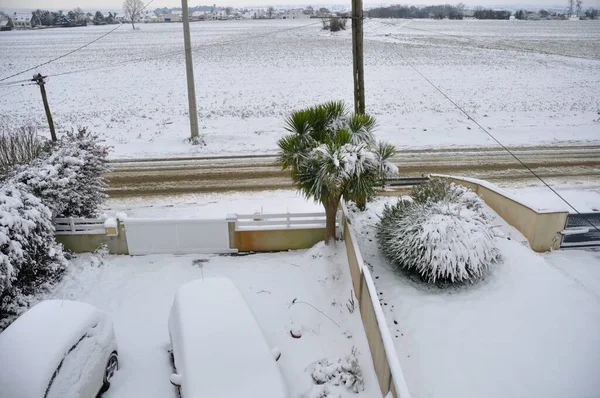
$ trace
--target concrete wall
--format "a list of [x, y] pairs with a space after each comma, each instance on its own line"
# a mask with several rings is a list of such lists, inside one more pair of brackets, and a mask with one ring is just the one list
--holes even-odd
[[111, 254], [129, 254], [126, 233], [122, 223], [118, 221], [118, 236], [108, 236], [105, 234], [95, 234], [89, 235], [85, 234], [67, 235], [57, 235], [56, 239], [58, 242], [63, 244], [65, 249], [72, 252], [77, 253], [93, 252], [104, 245], [107, 246]]
[[[240, 231], [235, 231], [234, 223], [230, 223], [229, 233], [230, 239], [230, 248], [235, 249], [241, 252], [264, 252], [294, 250], [311, 248], [317, 243], [325, 239], [326, 232], [325, 228], [299, 229], [266, 230]], [[233, 231], [231, 226], [233, 224]]]
[[561, 240], [560, 236], [560, 232], [565, 228], [568, 212], [539, 212], [493, 189], [493, 187], [488, 185], [482, 185], [472, 181], [468, 181], [457, 177], [443, 177], [450, 181], [464, 186], [476, 192], [494, 211], [511, 225], [520, 231], [528, 240], [532, 249], [537, 252], [544, 252], [553, 249], [559, 249]]
[[395, 398], [409, 398], [410, 394], [405, 380], [381, 306], [377, 297], [377, 293], [369, 271], [364, 265], [357, 242], [350, 228], [347, 216], [347, 211], [344, 206], [343, 229], [343, 234], [352, 281], [359, 304], [361, 318], [368, 342], [374, 367], [382, 395], [386, 396], [390, 391]]

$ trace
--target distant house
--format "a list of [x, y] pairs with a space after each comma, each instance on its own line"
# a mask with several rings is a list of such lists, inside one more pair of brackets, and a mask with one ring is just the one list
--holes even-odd
[[159, 21], [162, 22], [182, 22], [183, 19], [181, 14], [177, 14], [171, 13], [169, 14], [164, 14], [159, 17]]
[[9, 20], [1, 20], [0, 23], [0, 31], [8, 31], [12, 30], [12, 25]]
[[13, 29], [32, 29], [34, 25], [33, 13], [29, 12], [15, 12], [12, 17]]
[[291, 10], [287, 10], [282, 13], [277, 17], [280, 19], [309, 19], [311, 15], [304, 14], [303, 10], [301, 9], [295, 9]]

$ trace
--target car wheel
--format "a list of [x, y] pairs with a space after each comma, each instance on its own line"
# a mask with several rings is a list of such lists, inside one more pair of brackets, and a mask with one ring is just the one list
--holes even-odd
[[100, 393], [107, 391], [110, 386], [110, 381], [118, 369], [118, 357], [116, 352], [112, 352], [107, 362], [105, 369], [103, 381], [103, 386]]

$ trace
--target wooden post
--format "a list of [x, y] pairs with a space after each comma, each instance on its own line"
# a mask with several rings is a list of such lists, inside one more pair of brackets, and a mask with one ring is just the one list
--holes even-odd
[[188, 3], [187, 0], [182, 0], [182, 13], [184, 33], [184, 46], [185, 50], [186, 72], [187, 79], [188, 99], [191, 135], [191, 142], [193, 143], [197, 142], [199, 136], [198, 127], [198, 118], [196, 102], [195, 88], [191, 47], [191, 43], [189, 21]]
[[361, 114], [365, 113], [364, 73], [363, 50], [363, 19], [362, 0], [352, 0], [352, 34], [353, 56], [353, 71], [354, 93], [354, 98], [355, 112]]
[[49, 106], [45, 89], [45, 84], [44, 79], [46, 78], [39, 73], [36, 75], [34, 75], [32, 81], [36, 83], [40, 87], [43, 103], [49, 126], [52, 141], [55, 142], [57, 141], [57, 137], [55, 131], [54, 125], [51, 113]]

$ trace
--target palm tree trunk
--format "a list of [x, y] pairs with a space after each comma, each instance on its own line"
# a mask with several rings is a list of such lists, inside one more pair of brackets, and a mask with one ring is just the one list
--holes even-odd
[[368, 197], [360, 195], [362, 196], [358, 196], [355, 198], [355, 202], [359, 210], [364, 211], [366, 208], [367, 198]]
[[335, 240], [336, 234], [336, 216], [339, 203], [340, 199], [340, 195], [334, 198], [330, 198], [323, 203], [325, 208], [326, 218], [326, 236], [325, 240], [327, 244]]

